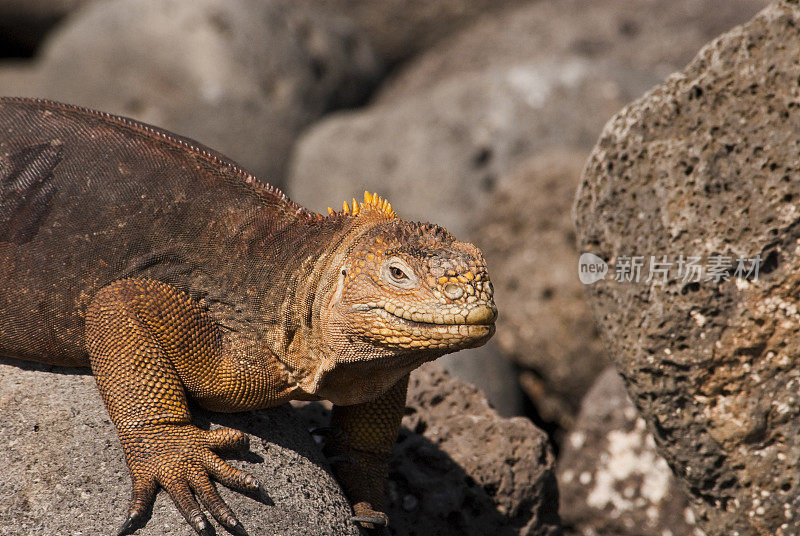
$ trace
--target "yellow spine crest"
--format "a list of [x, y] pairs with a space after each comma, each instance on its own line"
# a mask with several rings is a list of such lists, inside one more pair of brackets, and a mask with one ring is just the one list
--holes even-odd
[[[359, 203], [354, 197], [352, 200], [352, 209], [345, 200], [341, 213], [356, 216], [361, 216], [382, 217], [388, 219], [394, 219], [396, 215], [388, 201], [382, 198], [376, 193], [372, 193], [365, 191], [363, 202]], [[329, 215], [333, 215], [337, 212], [328, 206]]]

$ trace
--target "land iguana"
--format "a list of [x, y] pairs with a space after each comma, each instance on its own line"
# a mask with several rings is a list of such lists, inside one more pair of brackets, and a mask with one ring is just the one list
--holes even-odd
[[120, 534], [136, 529], [160, 486], [167, 491], [186, 520], [201, 535], [213, 531], [198, 502], [231, 533], [246, 534], [240, 522], [221, 498], [212, 481], [268, 499], [257, 479], [222, 460], [216, 452], [247, 446], [247, 435], [234, 429], [204, 430], [194, 426], [186, 404], [189, 397], [212, 411], [235, 412], [276, 406], [291, 400], [330, 400], [334, 403], [328, 451], [353, 463], [335, 464], [334, 473], [353, 507], [354, 519], [369, 527], [387, 523], [382, 509], [388, 457], [402, 417], [409, 374], [417, 366], [446, 353], [483, 344], [493, 333], [497, 311], [484, 259], [476, 246], [458, 241], [439, 226], [400, 220], [386, 201], [371, 193], [324, 216], [302, 207], [223, 156], [195, 142], [130, 119], [45, 100], [2, 97], [0, 111], [0, 355], [63, 366], [90, 366], [109, 414], [117, 430], [132, 480], [132, 498]]

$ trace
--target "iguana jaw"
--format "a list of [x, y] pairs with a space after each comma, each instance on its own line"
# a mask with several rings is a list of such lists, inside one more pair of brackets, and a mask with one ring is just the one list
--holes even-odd
[[[473, 307], [469, 312], [443, 314], [439, 312], [403, 312], [401, 316], [381, 307], [368, 308], [363, 314], [373, 317], [365, 325], [362, 335], [381, 346], [405, 350], [428, 350], [453, 351], [464, 348], [480, 345], [494, 333], [495, 309], [486, 305]], [[468, 315], [471, 322], [465, 321]], [[427, 318], [434, 321], [428, 323]]]
[[496, 307], [483, 304], [461, 309], [450, 309], [441, 312], [438, 307], [427, 310], [405, 310], [393, 304], [361, 304], [353, 307], [359, 311], [375, 310], [381, 310], [396, 318], [407, 321], [413, 325], [427, 326], [464, 325], [486, 326], [494, 323], [497, 313]]

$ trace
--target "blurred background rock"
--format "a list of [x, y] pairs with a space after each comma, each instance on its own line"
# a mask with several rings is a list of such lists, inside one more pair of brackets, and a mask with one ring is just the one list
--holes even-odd
[[328, 109], [355, 104], [363, 100], [377, 80], [380, 68], [370, 45], [349, 21], [284, 3], [243, 0], [99, 0], [77, 8], [48, 34], [33, 60], [0, 70], [0, 92], [41, 96], [129, 116], [184, 134], [220, 151], [257, 173], [282, 187], [284, 167], [298, 133]]
[[[500, 313], [496, 338], [486, 347], [449, 356], [441, 361], [451, 373], [480, 386], [501, 415], [524, 415], [546, 430], [569, 464], [559, 472], [569, 504], [562, 507], [568, 534], [621, 534], [639, 518], [624, 518], [595, 495], [592, 507], [573, 485], [596, 477], [606, 438], [641, 433], [639, 455], [659, 460], [618, 384], [605, 402], [611, 428], [598, 431], [587, 414], [593, 403], [583, 397], [615, 382], [576, 274], [577, 253], [570, 211], [581, 169], [605, 122], [624, 105], [687, 64], [707, 41], [750, 18], [768, 3], [764, 0], [243, 0], [0, 0], [0, 94], [51, 98], [137, 118], [195, 139], [225, 154], [284, 190], [295, 200], [319, 212], [369, 190], [387, 196], [401, 217], [434, 221], [483, 248], [493, 276]], [[695, 534], [698, 529], [683, 518], [673, 522], [658, 509], [686, 508], [670, 484], [658, 504], [647, 503], [654, 521], [649, 534]]]

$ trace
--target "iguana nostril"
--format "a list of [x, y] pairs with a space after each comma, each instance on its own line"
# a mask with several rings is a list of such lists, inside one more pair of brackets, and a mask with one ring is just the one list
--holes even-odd
[[475, 325], [479, 324], [483, 324], [487, 325], [493, 323], [497, 316], [496, 308], [485, 306], [486, 305], [473, 308], [466, 317], [466, 323]]
[[464, 292], [463, 288], [458, 285], [453, 283], [448, 283], [444, 288], [444, 294], [450, 299], [455, 300], [460, 298], [463, 296]]

